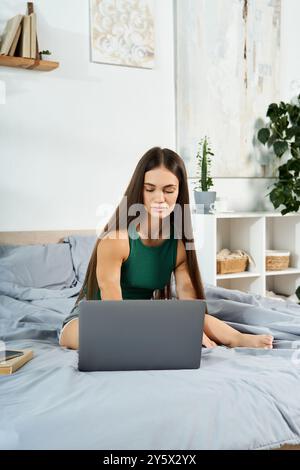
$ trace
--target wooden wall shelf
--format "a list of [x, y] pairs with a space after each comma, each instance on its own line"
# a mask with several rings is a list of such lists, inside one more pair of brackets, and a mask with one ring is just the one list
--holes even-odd
[[59, 62], [50, 61], [46, 60], [41, 60], [19, 57], [0, 55], [0, 66], [4, 66], [11, 67], [27, 69], [45, 71], [50, 71], [55, 69], [59, 66]]

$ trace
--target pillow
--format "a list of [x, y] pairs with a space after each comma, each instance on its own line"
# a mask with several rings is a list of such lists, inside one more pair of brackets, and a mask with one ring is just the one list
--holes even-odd
[[71, 253], [69, 244], [63, 243], [55, 244], [31, 245], [18, 246], [12, 245], [0, 245], [0, 281], [9, 282], [20, 286], [29, 287], [55, 289], [63, 289], [76, 285], [76, 279], [72, 261]]
[[75, 273], [78, 281], [83, 283], [90, 258], [97, 239], [96, 235], [89, 236], [75, 235], [67, 237], [63, 240], [70, 244], [71, 252]]

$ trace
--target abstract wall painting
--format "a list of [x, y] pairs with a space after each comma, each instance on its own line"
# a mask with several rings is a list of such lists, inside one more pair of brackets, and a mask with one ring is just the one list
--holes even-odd
[[152, 69], [154, 66], [155, 47], [154, 28], [154, 0], [90, 0], [90, 23], [91, 45], [91, 59], [93, 62]]

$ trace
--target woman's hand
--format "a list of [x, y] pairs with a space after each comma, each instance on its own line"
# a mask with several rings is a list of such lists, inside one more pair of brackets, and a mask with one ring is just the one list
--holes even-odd
[[202, 344], [208, 348], [212, 348], [217, 346], [217, 344], [213, 341], [209, 339], [207, 335], [203, 332], [203, 335]]

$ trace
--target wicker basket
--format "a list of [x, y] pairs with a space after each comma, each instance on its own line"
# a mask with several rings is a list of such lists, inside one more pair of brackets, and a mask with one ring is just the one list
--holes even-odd
[[230, 258], [222, 260], [217, 260], [217, 274], [225, 274], [242, 272], [246, 270], [248, 265], [248, 256], [242, 256], [238, 258]]
[[273, 250], [267, 250], [266, 253], [266, 271], [271, 271], [284, 270], [288, 268], [289, 267], [290, 253], [288, 252]]

